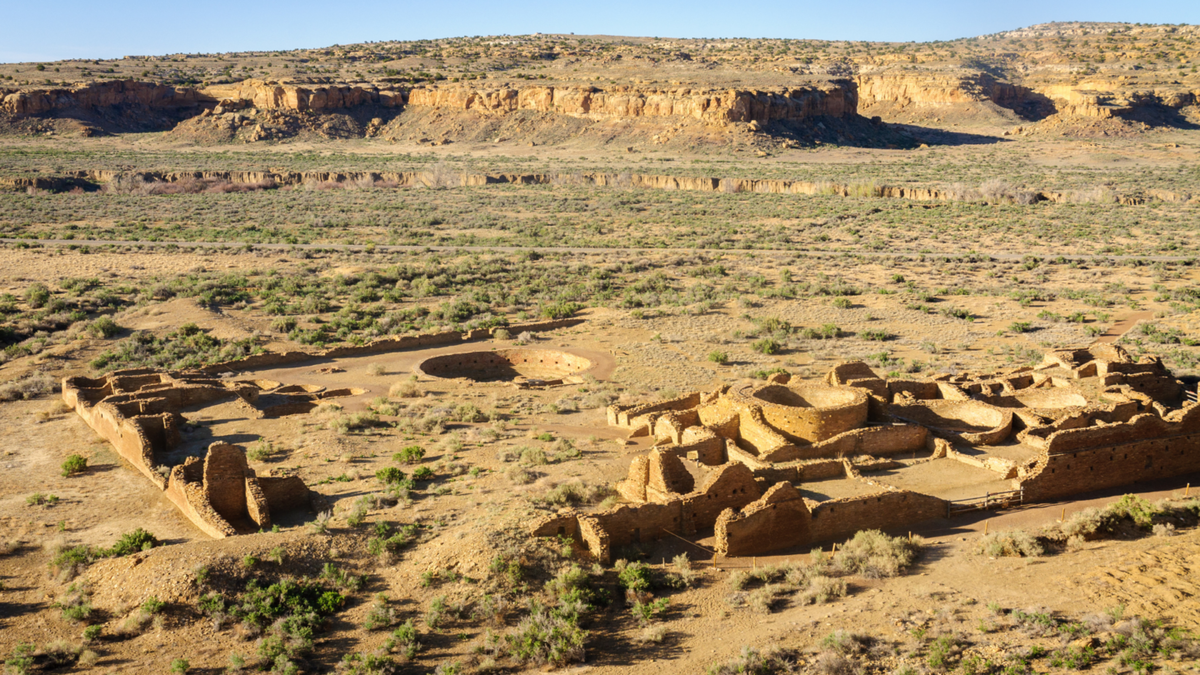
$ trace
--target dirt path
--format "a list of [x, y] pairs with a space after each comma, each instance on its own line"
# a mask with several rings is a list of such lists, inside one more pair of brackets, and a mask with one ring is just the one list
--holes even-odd
[[1113, 343], [1136, 326], [1138, 322], [1153, 318], [1154, 313], [1149, 311], [1144, 311], [1126, 315], [1120, 318], [1102, 335], [1097, 338], [1096, 342], [1101, 343]]

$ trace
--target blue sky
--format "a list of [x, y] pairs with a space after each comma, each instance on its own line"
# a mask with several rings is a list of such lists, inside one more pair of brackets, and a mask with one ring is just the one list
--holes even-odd
[[772, 37], [907, 41], [944, 40], [990, 33], [1046, 22], [1075, 20], [1200, 24], [1200, 0], [1013, 0], [1005, 2], [926, 0], [792, 0], [657, 2], [625, 0], [583, 3], [572, 0], [516, 2], [489, 0], [362, 1], [347, 3], [292, 0], [285, 2], [184, 2], [132, 0], [111, 4], [65, 0], [47, 4], [6, 0], [2, 15], [6, 29], [0, 41], [0, 62], [117, 57], [128, 55], [287, 49], [380, 40], [531, 33], [535, 32], [684, 37]]

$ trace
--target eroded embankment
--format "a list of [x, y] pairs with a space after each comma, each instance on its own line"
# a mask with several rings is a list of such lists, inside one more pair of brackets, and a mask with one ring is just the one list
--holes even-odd
[[[1016, 189], [988, 194], [969, 189], [880, 185], [873, 183], [848, 183], [777, 179], [730, 178], [621, 173], [580, 172], [572, 173], [459, 173], [445, 170], [394, 172], [185, 171], [171, 172], [128, 172], [113, 170], [89, 169], [48, 176], [0, 176], [0, 188], [62, 191], [77, 188], [94, 191], [104, 185], [122, 186], [129, 189], [140, 187], [153, 191], [154, 183], [174, 184], [189, 181], [220, 181], [266, 189], [271, 187], [332, 184], [348, 185], [365, 184], [377, 187], [453, 187], [496, 185], [557, 185], [737, 193], [789, 194], [902, 199], [935, 202], [978, 201], [1031, 204], [1040, 202], [1069, 203], [1077, 200], [1076, 194], [1048, 190]], [[1149, 189], [1137, 194], [1110, 194], [1104, 200], [1125, 205], [1138, 205], [1152, 200], [1192, 204], [1200, 199], [1189, 193], [1157, 189]]]

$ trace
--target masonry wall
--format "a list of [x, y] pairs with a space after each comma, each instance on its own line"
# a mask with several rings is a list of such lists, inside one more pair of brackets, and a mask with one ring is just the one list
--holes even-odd
[[172, 470], [164, 493], [189, 520], [204, 533], [216, 539], [236, 535], [236, 529], [222, 517], [209, 503], [201, 482], [189, 482], [185, 466], [176, 466]]
[[1187, 407], [1168, 415], [1166, 419], [1147, 413], [1133, 417], [1127, 423], [1059, 430], [1051, 434], [1047, 439], [1047, 452], [1052, 455], [1075, 451], [1087, 448], [1095, 448], [1127, 443], [1130, 439], [1164, 437], [1200, 433], [1200, 405], [1192, 404]]
[[277, 477], [271, 476], [258, 476], [257, 481], [263, 494], [266, 498], [271, 512], [276, 514], [292, 510], [313, 508], [314, 500], [317, 496], [307, 486], [302, 479], [296, 476]]
[[811, 516], [805, 501], [789, 483], [779, 483], [771, 488], [763, 497], [748, 505], [739, 512], [729, 509], [722, 512], [714, 527], [716, 552], [728, 556], [740, 556], [760, 554], [783, 549], [811, 544]]
[[632, 406], [622, 406], [612, 405], [607, 409], [608, 423], [613, 426], [618, 426], [630, 428], [636, 418], [642, 417], [647, 415], [669, 411], [680, 411], [694, 408], [700, 404], [701, 398], [700, 392], [693, 392], [674, 399], [647, 404]]
[[761, 459], [770, 462], [783, 462], [801, 459], [814, 459], [851, 456], [866, 454], [881, 456], [886, 456], [916, 452], [924, 449], [927, 441], [928, 431], [922, 426], [897, 424], [888, 426], [860, 428], [845, 432], [827, 440], [807, 446], [784, 448], [771, 453]]
[[768, 424], [791, 441], [799, 443], [811, 443], [821, 441], [862, 425], [867, 420], [868, 412], [867, 396], [861, 390], [850, 388], [834, 388], [816, 385], [789, 387], [782, 385], [770, 385], [749, 391], [745, 390], [731, 393], [745, 405], [756, 405], [761, 409], [763, 417]]
[[[1200, 432], [1163, 438], [1122, 443], [1096, 448], [1080, 448], [1073, 451], [1048, 454], [1041, 459], [1031, 476], [1021, 482], [1026, 501], [1041, 501], [1070, 496], [1085, 492], [1120, 486], [1135, 482], [1177, 476], [1200, 471]], [[1137, 437], [1128, 433], [1124, 438]]]
[[[257, 392], [253, 385], [242, 383], [228, 387], [211, 385], [203, 378], [197, 378], [198, 384], [178, 381], [166, 374], [135, 371], [111, 374], [102, 386], [97, 379], [65, 378], [62, 389], [63, 398], [93, 430], [110, 442], [118, 454], [153, 483], [203, 532], [217, 538], [238, 534], [231, 522], [249, 520], [261, 526], [270, 522], [269, 511], [307, 506], [311, 503], [311, 493], [300, 478], [266, 478], [261, 485], [247, 467], [243, 449], [225, 444], [214, 444], [203, 462], [191, 457], [182, 465], [175, 466], [166, 478], [157, 471], [156, 451], [173, 447], [179, 440], [177, 408], [196, 403], [241, 396], [244, 389], [252, 399]], [[132, 390], [145, 386], [145, 392]]]
[[[713, 527], [721, 512], [728, 508], [738, 509], [760, 498], [761, 492], [751, 472], [743, 465], [731, 464], [717, 470], [697, 491], [662, 503], [647, 503], [639, 505], [622, 505], [604, 512], [588, 515], [592, 522], [580, 531], [592, 528], [590, 551], [602, 560], [609, 560], [606, 556], [611, 549], [630, 544], [661, 539], [670, 533], [683, 536]], [[534, 528], [535, 533], [554, 527], [566, 527], [560, 523], [540, 521]], [[605, 537], [600, 537], [596, 531], [602, 531]], [[601, 538], [606, 549], [600, 549]], [[582, 523], [584, 517], [580, 516], [576, 519]]]
[[244, 452], [233, 446], [223, 443], [216, 443], [208, 448], [204, 461], [203, 489], [210, 505], [227, 521], [237, 521], [247, 516], [246, 490], [245, 485], [248, 466]]
[[790, 441], [771, 427], [766, 421], [760, 409], [755, 406], [744, 406], [739, 411], [739, 433], [738, 446], [750, 450], [761, 456], [796, 447]]
[[[203, 368], [209, 372], [227, 372], [283, 365], [321, 358], [338, 358], [367, 355], [450, 344], [490, 337], [494, 329], [477, 329], [464, 333], [453, 331], [423, 335], [380, 338], [360, 346], [341, 346], [313, 352], [273, 352], [254, 355], [238, 360], [213, 364]], [[522, 332], [540, 332], [575, 326], [583, 323], [584, 319], [563, 319], [510, 325], [503, 328], [514, 334]]]
[[812, 515], [811, 533], [813, 542], [838, 541], [851, 537], [860, 530], [877, 529], [883, 530], [904, 528], [925, 521], [946, 517], [947, 509], [946, 502], [942, 499], [905, 490], [894, 490], [858, 497], [844, 498], [822, 502], [808, 502]]

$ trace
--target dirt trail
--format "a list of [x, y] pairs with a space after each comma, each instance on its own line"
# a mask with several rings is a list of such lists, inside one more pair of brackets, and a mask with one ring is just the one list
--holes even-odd
[[1114, 342], [1131, 330], [1141, 321], [1153, 318], [1154, 313], [1149, 311], [1144, 311], [1126, 315], [1120, 318], [1102, 335], [1097, 338], [1096, 342], [1101, 343], [1110, 343]]

